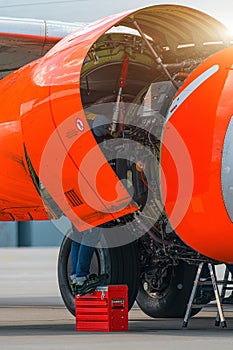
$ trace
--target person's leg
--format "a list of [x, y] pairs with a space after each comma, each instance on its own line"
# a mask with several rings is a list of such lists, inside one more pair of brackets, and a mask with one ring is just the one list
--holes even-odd
[[82, 295], [92, 292], [96, 289], [96, 287], [106, 282], [107, 275], [105, 274], [98, 276], [95, 274], [88, 275], [90, 274], [90, 267], [92, 258], [96, 247], [100, 239], [100, 234], [101, 230], [98, 226], [90, 231], [85, 231], [83, 234], [83, 238], [79, 250], [77, 267], [76, 272], [77, 277], [76, 278], [77, 284], [75, 289], [75, 293]]
[[81, 244], [80, 242], [82, 241], [83, 235], [83, 234], [79, 232], [73, 224], [72, 223], [72, 228], [73, 232], [72, 239], [70, 255], [71, 265], [71, 273], [70, 278], [72, 282], [72, 285], [78, 283], [83, 283], [86, 278], [83, 278], [78, 281], [77, 280], [77, 272], [76, 274], [78, 264], [78, 260], [79, 252]]
[[93, 254], [95, 250], [95, 248], [94, 247], [90, 247], [82, 244], [80, 246], [78, 257], [78, 262], [76, 266], [76, 273], [77, 277], [79, 277], [88, 276], [90, 272], [90, 266]]
[[71, 246], [70, 256], [71, 262], [71, 273], [70, 278], [72, 282], [76, 277], [76, 273], [78, 258], [79, 251], [80, 247], [80, 243], [75, 241], [72, 241]]
[[76, 273], [77, 277], [79, 277], [88, 276], [90, 272], [90, 267], [92, 258], [96, 247], [99, 241], [100, 237], [100, 229], [101, 228], [97, 227], [89, 231], [84, 231], [82, 241], [79, 249], [78, 256], [78, 262], [76, 266]]
[[[74, 293], [78, 286], [82, 286], [84, 282], [85, 282], [89, 275], [89, 270], [91, 261], [95, 248], [84, 245], [74, 240], [73, 239], [71, 246], [70, 256], [71, 262], [71, 267], [72, 269], [70, 277], [71, 281], [71, 287]], [[75, 240], [75, 235], [74, 238]]]

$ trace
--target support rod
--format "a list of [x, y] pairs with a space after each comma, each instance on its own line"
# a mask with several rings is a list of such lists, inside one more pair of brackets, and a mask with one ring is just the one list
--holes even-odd
[[157, 53], [149, 41], [146, 37], [146, 36], [141, 29], [136, 20], [133, 20], [133, 24], [140, 34], [142, 38], [145, 42], [152, 54], [155, 58], [156, 63], [159, 65], [160, 65], [164, 72], [172, 83], [174, 87], [175, 87], [178, 91], [179, 87], [176, 83], [167, 69], [163, 63], [162, 60]]

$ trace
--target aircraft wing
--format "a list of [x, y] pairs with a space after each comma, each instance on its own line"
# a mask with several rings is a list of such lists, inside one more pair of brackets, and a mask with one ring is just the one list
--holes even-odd
[[87, 24], [80, 22], [74, 23], [68, 23], [56, 21], [39, 20], [35, 19], [18, 18], [0, 17], [0, 78], [2, 78], [9, 73], [42, 56], [60, 40], [64, 37]]

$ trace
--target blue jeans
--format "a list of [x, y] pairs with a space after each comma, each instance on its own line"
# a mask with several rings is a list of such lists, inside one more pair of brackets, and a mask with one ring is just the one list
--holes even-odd
[[74, 235], [74, 239], [76, 235], [82, 235], [81, 242], [80, 244], [78, 241], [73, 240], [71, 246], [71, 251], [70, 253], [72, 270], [71, 273], [72, 279], [75, 277], [83, 277], [89, 275], [90, 271], [90, 266], [93, 255], [96, 247], [100, 239], [101, 229], [102, 228], [96, 227], [91, 230], [88, 230], [81, 233], [81, 234], [77, 231], [75, 227], [73, 227]]

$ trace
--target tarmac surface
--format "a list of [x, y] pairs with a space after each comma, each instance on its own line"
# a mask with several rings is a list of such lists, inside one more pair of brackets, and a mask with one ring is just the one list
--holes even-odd
[[190, 320], [187, 329], [182, 328], [183, 319], [153, 319], [145, 315], [136, 306], [129, 312], [129, 332], [111, 333], [77, 332], [75, 328], [75, 318], [67, 311], [59, 294], [56, 276], [56, 268], [58, 248], [1, 248], [0, 253], [0, 277], [1, 281], [0, 296], [0, 350], [20, 349], [25, 350], [49, 349], [53, 350], [80, 349], [114, 350], [125, 349], [170, 349], [174, 350], [179, 349], [199, 350], [232, 349], [233, 343], [233, 305], [227, 305], [224, 310], [228, 328], [224, 329], [214, 326], [216, 307], [206, 308]]

